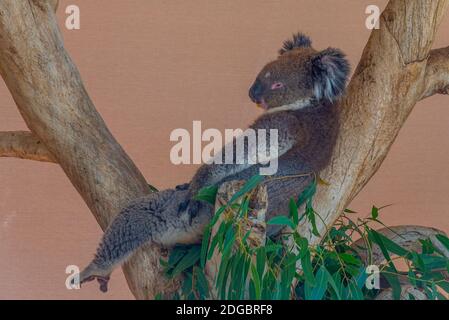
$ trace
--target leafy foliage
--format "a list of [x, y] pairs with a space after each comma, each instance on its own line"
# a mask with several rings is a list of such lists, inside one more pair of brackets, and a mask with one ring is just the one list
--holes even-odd
[[[446, 299], [442, 292], [449, 293], [449, 283], [444, 277], [444, 273], [449, 271], [449, 260], [428, 240], [421, 241], [422, 250], [416, 252], [407, 250], [370, 227], [371, 223], [383, 224], [379, 219], [379, 214], [382, 208], [373, 207], [370, 217], [353, 219], [349, 217], [354, 211], [346, 209], [335, 223], [326, 233], [319, 245], [310, 245], [308, 240], [296, 231], [298, 225], [307, 221], [311, 227], [311, 233], [315, 236], [320, 236], [317, 224], [321, 219], [312, 207], [312, 200], [316, 190], [317, 181], [313, 181], [297, 199], [290, 199], [289, 205], [290, 211], [289, 216], [276, 216], [266, 224], [281, 225], [289, 229], [276, 239], [268, 239], [264, 246], [253, 248], [249, 245], [248, 238], [251, 230], [245, 232], [242, 226], [248, 217], [250, 192], [263, 180], [260, 176], [254, 176], [231, 199], [227, 204], [218, 209], [210, 224], [206, 229], [201, 245], [175, 247], [171, 252], [168, 261], [161, 261], [165, 269], [166, 276], [170, 278], [183, 274], [185, 278], [179, 294], [170, 298], [183, 299], [210, 299], [210, 289], [204, 273], [204, 266], [217, 250], [222, 255], [214, 289], [220, 299], [250, 299], [343, 300], [358, 300], [373, 299], [379, 293], [379, 289], [367, 289], [366, 282], [369, 275], [366, 270], [372, 259], [371, 255], [373, 246], [379, 246], [386, 262], [378, 266], [381, 279], [385, 279], [393, 291], [393, 297], [398, 300], [401, 295], [400, 279], [406, 279], [414, 286], [426, 294], [429, 299]], [[217, 190], [216, 186], [204, 189], [197, 195], [197, 199], [214, 203]], [[438, 234], [437, 239], [449, 250], [449, 238]], [[364, 242], [363, 248], [355, 247], [354, 238], [361, 238]], [[396, 265], [399, 260], [406, 265], [406, 271], [399, 271]], [[214, 226], [219, 230], [211, 238], [211, 231]], [[367, 253], [364, 259], [360, 254], [364, 249]]]

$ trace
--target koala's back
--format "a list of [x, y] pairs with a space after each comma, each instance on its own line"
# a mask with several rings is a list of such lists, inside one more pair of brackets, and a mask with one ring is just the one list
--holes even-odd
[[[293, 148], [278, 159], [278, 170], [274, 175], [266, 177], [263, 183], [267, 185], [268, 197], [268, 205], [267, 220], [279, 215], [288, 215], [289, 211], [289, 200], [292, 198], [297, 200], [299, 195], [312, 183], [314, 176], [328, 164], [337, 138], [339, 127], [339, 112], [337, 104], [323, 104], [311, 110], [296, 112], [295, 115], [304, 128], [304, 132], [307, 136], [305, 145], [300, 148]], [[237, 174], [225, 178], [219, 183], [235, 180], [246, 180], [259, 173], [260, 165], [253, 165], [253, 166]], [[281, 229], [274, 226], [269, 226], [266, 232], [270, 235], [276, 234]], [[280, 121], [275, 123], [280, 126]]]

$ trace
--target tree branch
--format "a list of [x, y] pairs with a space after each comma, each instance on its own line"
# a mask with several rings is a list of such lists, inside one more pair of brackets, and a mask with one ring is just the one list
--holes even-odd
[[[0, 72], [19, 109], [29, 129], [48, 149], [83, 198], [104, 231], [118, 211], [132, 200], [150, 193], [150, 189], [141, 173], [109, 131], [84, 88], [79, 72], [64, 48], [63, 43], [54, 12], [54, 1], [40, 0], [19, 1], [15, 0], [1, 0], [0, 5]], [[138, 298], [150, 298], [159, 292], [170, 292], [174, 286], [163, 276], [159, 265], [160, 249], [155, 246], [147, 246], [130, 259], [124, 268], [127, 280], [133, 294]]]
[[449, 94], [449, 47], [432, 50], [429, 56], [424, 80], [425, 86], [424, 92], [421, 99], [431, 96], [435, 94]]
[[[421, 244], [419, 240], [431, 239], [433, 245], [445, 254], [449, 258], [446, 248], [439, 242], [435, 236], [439, 234], [445, 235], [445, 233], [434, 228], [418, 226], [404, 225], [406, 226], [398, 226], [386, 228], [383, 228], [377, 231], [400, 246], [410, 251], [421, 251]], [[368, 251], [364, 242], [364, 239], [359, 239], [353, 243], [353, 248], [367, 264], [379, 265], [385, 261], [385, 258], [379, 246], [375, 245], [371, 248], [372, 252], [370, 258], [368, 255]]]
[[0, 157], [14, 157], [24, 159], [40, 161], [45, 162], [57, 162], [42, 142], [34, 135], [30, 132], [20, 131], [15, 131], [11, 132], [0, 132]]
[[[420, 240], [430, 240], [434, 246], [449, 259], [449, 253], [446, 247], [435, 237], [440, 234], [445, 235], [445, 233], [434, 228], [419, 226], [404, 225], [406, 226], [399, 226], [384, 228], [376, 231], [391, 240], [406, 250], [414, 252], [421, 252], [422, 246]], [[365, 265], [380, 265], [385, 263], [385, 258], [380, 247], [376, 244], [370, 248], [371, 255], [363, 238], [353, 242], [352, 247], [359, 255], [365, 263]], [[427, 300], [427, 296], [419, 289], [414, 286], [410, 281], [407, 275], [398, 275], [398, 279], [401, 285], [401, 300], [410, 300], [409, 295], [411, 295], [417, 300]], [[393, 288], [386, 288], [381, 290], [375, 300], [393, 300]], [[440, 270], [441, 274], [448, 280], [449, 276], [446, 270]]]
[[[323, 237], [328, 226], [332, 225], [336, 219], [379, 168], [400, 130], [414, 106], [425, 94], [427, 79], [432, 78], [430, 66], [440, 63], [440, 52], [436, 51], [429, 60], [429, 54], [436, 32], [449, 5], [449, 0], [424, 1], [420, 0], [391, 0], [382, 14], [380, 21], [380, 29], [373, 30], [341, 104], [340, 132], [329, 166], [319, 174], [329, 185], [320, 185], [314, 200], [314, 207], [324, 221], [319, 223], [318, 227]], [[309, 224], [300, 228], [299, 232], [310, 238], [312, 243], [318, 243], [322, 237], [312, 237]]]
[[[422, 292], [411, 285], [401, 285], [401, 291], [400, 300], [411, 300], [409, 296], [412, 296], [414, 300], [428, 300], [427, 296]], [[389, 288], [382, 290], [377, 296], [375, 300], [394, 300], [393, 297], [393, 290], [392, 288]]]

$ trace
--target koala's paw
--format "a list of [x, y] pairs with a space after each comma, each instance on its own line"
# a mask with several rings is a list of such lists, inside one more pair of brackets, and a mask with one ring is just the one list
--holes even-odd
[[81, 282], [79, 283], [83, 284], [83, 283], [92, 281], [96, 279], [99, 284], [99, 287], [100, 291], [104, 293], [108, 291], [108, 283], [110, 279], [110, 276], [99, 276], [93, 275], [88, 277], [87, 277]]
[[[111, 271], [99, 268], [93, 263], [92, 263], [82, 271], [79, 275], [79, 285], [92, 281], [96, 279], [100, 286], [99, 289], [103, 292], [107, 292], [108, 288], [108, 282], [110, 278]], [[75, 278], [71, 280], [73, 285], [75, 282]]]

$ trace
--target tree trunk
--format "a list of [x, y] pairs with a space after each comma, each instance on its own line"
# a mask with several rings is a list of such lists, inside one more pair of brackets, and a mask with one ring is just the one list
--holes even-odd
[[[324, 234], [327, 227], [333, 224], [340, 214], [380, 167], [397, 135], [416, 103], [423, 98], [438, 93], [448, 93], [449, 83], [449, 48], [430, 51], [437, 30], [449, 4], [449, 0], [391, 0], [380, 18], [380, 29], [373, 31], [351, 80], [342, 102], [341, 129], [330, 164], [319, 176], [330, 185], [320, 185], [314, 200], [314, 208], [325, 222], [319, 225], [320, 234]], [[300, 231], [312, 239], [311, 243], [318, 243], [321, 239], [310, 234], [310, 225], [302, 225]]]
[[[30, 131], [0, 134], [0, 156], [11, 156], [58, 163], [85, 201], [100, 225], [104, 230], [121, 208], [131, 200], [151, 192], [143, 176], [111, 134], [87, 94], [78, 71], [65, 50], [54, 14], [58, 0], [0, 0], [0, 71]], [[378, 169], [403, 124], [417, 101], [437, 93], [449, 93], [449, 48], [430, 51], [436, 31], [449, 4], [449, 0], [391, 0], [381, 17], [380, 29], [373, 31], [342, 103], [341, 132], [330, 165], [320, 175], [329, 185], [320, 185], [313, 205], [325, 222], [318, 225], [322, 235]], [[178, 282], [168, 282], [160, 273], [159, 258], [161, 253], [158, 247], [146, 245], [125, 266], [125, 274], [132, 292], [138, 299], [151, 298], [159, 292], [168, 293], [176, 289]], [[321, 238], [311, 236], [309, 224], [300, 225], [300, 231], [316, 244]]]
[[[55, 1], [39, 0], [1, 0], [0, 5], [0, 72], [17, 105], [28, 127], [35, 137], [28, 135], [24, 141], [15, 141], [14, 147], [8, 149], [23, 157], [35, 153], [29, 140], [36, 139], [46, 145], [37, 153], [46, 155], [61, 166], [92, 212], [103, 230], [107, 227], [112, 218], [131, 200], [149, 193], [150, 189], [141, 173], [114, 138], [95, 108], [84, 87], [78, 71], [64, 48], [54, 13]], [[160, 273], [159, 263], [160, 249], [148, 246], [131, 259], [124, 269], [127, 280], [133, 294], [138, 298], [149, 298], [171, 286]], [[4, 133], [1, 137], [6, 146], [5, 140], [15, 137]]]

